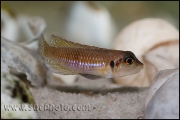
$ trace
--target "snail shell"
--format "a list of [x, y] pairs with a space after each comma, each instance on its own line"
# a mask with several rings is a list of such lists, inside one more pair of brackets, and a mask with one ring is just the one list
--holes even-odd
[[114, 49], [121, 50], [126, 50], [131, 51], [136, 55], [138, 59], [144, 63], [144, 70], [136, 74], [130, 76], [119, 78], [114, 78], [114, 81], [119, 84], [123, 85], [134, 86], [139, 86], [143, 87], [146, 86], [150, 86], [151, 82], [152, 82], [153, 78], [158, 71], [166, 69], [172, 69], [178, 67], [179, 65], [178, 60], [179, 62], [179, 31], [172, 25], [166, 21], [161, 19], [153, 18], [147, 18], [145, 19], [139, 20], [132, 23], [123, 29], [119, 34], [112, 45], [113, 50]]

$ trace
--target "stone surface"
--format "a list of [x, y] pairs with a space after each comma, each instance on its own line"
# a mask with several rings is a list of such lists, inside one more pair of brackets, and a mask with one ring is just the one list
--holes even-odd
[[3, 4], [1, 10], [2, 15], [1, 18], [1, 26], [2, 24], [1, 31], [2, 32], [1, 39], [1, 65], [2, 63], [1, 71], [6, 72], [10, 72], [17, 75], [22, 74], [26, 74], [28, 79], [33, 84], [31, 85], [40, 86], [45, 85], [46, 69], [43, 62], [41, 57], [39, 56], [37, 52], [38, 46], [38, 39], [44, 31], [46, 27], [46, 23], [45, 20], [40, 17], [34, 17], [22, 14], [18, 12], [9, 6], [5, 4]]
[[152, 84], [151, 85], [148, 93], [146, 99], [145, 103], [145, 107], [147, 107], [147, 105], [153, 96], [161, 86], [167, 82], [172, 79], [172, 77], [178, 74], [179, 74], [179, 68], [174, 68], [176, 69], [171, 69], [163, 70], [157, 73], [153, 80]]
[[19, 106], [23, 106], [27, 108], [27, 110], [28, 110], [28, 105], [35, 104], [34, 99], [29, 89], [20, 79], [13, 75], [6, 73], [2, 73], [1, 71], [1, 119], [27, 119], [37, 118], [37, 116], [36, 112], [31, 110], [31, 111], [26, 111], [20, 110]]
[[151, 87], [149, 91], [148, 95], [146, 99], [146, 104], [145, 117], [143, 118], [148, 119], [178, 119], [179, 117], [179, 69], [174, 69], [172, 70], [166, 70], [162, 71], [157, 74]]
[[1, 38], [1, 64], [3, 64], [3, 66], [1, 66], [1, 71], [5, 72], [9, 72], [10, 71], [10, 67], [14, 68], [18, 71], [14, 74], [18, 73], [17, 72], [26, 74], [27, 75], [27, 79], [31, 82], [32, 85], [38, 86], [42, 86], [45, 84], [46, 70], [46, 69], [42, 60], [38, 54], [37, 52], [30, 50], [17, 43], [10, 41], [2, 37]]

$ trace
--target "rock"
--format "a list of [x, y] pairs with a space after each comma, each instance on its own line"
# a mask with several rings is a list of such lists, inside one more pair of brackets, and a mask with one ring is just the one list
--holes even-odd
[[19, 44], [12, 41], [10, 41], [2, 37], [1, 38], [1, 64], [3, 64], [2, 68], [1, 66], [1, 71], [5, 72], [9, 72], [10, 71], [10, 67], [15, 68], [17, 72], [15, 73], [19, 72], [23, 73], [27, 75], [27, 79], [31, 82], [32, 85], [38, 86], [42, 86], [45, 84], [46, 70], [45, 66], [42, 60], [38, 54], [38, 53], [28, 49]]
[[[151, 82], [152, 82], [153, 78], [158, 71], [166, 69], [171, 69], [175, 68], [179, 66], [179, 35], [179, 31], [173, 26], [167, 22], [161, 19], [147, 18], [145, 19], [139, 20], [132, 23], [123, 29], [117, 37], [114, 42], [112, 46], [113, 49], [124, 50], [128, 50], [133, 52], [137, 57], [140, 61], [144, 63], [144, 70], [143, 70], [136, 74], [125, 77], [118, 78], [114, 78], [114, 81], [119, 84], [123, 85], [134, 86], [138, 86], [142, 87], [146, 86], [150, 86]], [[172, 54], [175, 50], [178, 54]]]
[[174, 75], [179, 74], [179, 68], [174, 68], [176, 69], [161, 70], [163, 71], [158, 72], [154, 78], [148, 93], [146, 99], [145, 103], [145, 107], [147, 107], [147, 105], [151, 99], [152, 97], [161, 86], [172, 78]]
[[[32, 110], [32, 109], [28, 111], [29, 105], [31, 105], [35, 104], [34, 99], [28, 87], [19, 79], [15, 76], [7, 73], [2, 73], [1, 71], [1, 118], [6, 119], [18, 119], [37, 118], [37, 116], [36, 112]], [[19, 106], [22, 106], [22, 110], [20, 110]]]
[[169, 118], [174, 119], [178, 119], [179, 117], [179, 67], [178, 69], [166, 70], [164, 70], [158, 73], [155, 77], [152, 85], [151, 86], [149, 90], [149, 92], [146, 98], [145, 109], [145, 119], [167, 119]]
[[1, 71], [6, 72], [12, 71], [10, 72], [16, 75], [25, 74], [27, 75], [27, 79], [31, 81], [32, 84], [36, 86], [40, 86], [44, 85], [45, 81], [46, 68], [45, 67], [41, 57], [39, 56], [37, 52], [38, 46], [38, 39], [44, 31], [46, 27], [46, 24], [44, 20], [40, 17], [30, 16], [22, 14], [13, 9], [7, 5], [3, 4], [1, 10], [2, 15], [1, 16], [1, 26], [2, 24], [1, 30], [2, 34], [1, 41], [1, 64], [3, 64], [2, 68], [1, 66]]

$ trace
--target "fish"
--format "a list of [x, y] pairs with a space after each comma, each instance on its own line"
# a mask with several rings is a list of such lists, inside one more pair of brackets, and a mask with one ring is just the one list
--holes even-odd
[[136, 57], [133, 52], [130, 51], [116, 50], [109, 49], [96, 47], [94, 46], [84, 45], [79, 43], [75, 43], [62, 38], [57, 35], [53, 34], [51, 36], [50, 44], [48, 44], [42, 34], [40, 39], [39, 40], [39, 47], [38, 51], [39, 53], [43, 58], [46, 66], [52, 71], [59, 74], [64, 75], [80, 75], [88, 79], [96, 80], [97, 79], [105, 78], [122, 77], [134, 74], [140, 72], [143, 68], [143, 63], [140, 62]]

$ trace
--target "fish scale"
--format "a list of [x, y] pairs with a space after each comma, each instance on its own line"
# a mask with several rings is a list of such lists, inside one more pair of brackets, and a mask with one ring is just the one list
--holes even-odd
[[[62, 64], [62, 67], [66, 68], [71, 69], [72, 72], [76, 72], [78, 69], [78, 72], [83, 73], [89, 72], [91, 74], [96, 74], [97, 72], [100, 74], [105, 74], [104, 71], [108, 68], [110, 61], [118, 57], [117, 56], [115, 53], [116, 52], [118, 55], [118, 51], [115, 51], [113, 56], [110, 52], [112, 51], [104, 50], [102, 49], [98, 51], [95, 49], [86, 49], [86, 51], [83, 51], [83, 48], [75, 48], [69, 47], [71, 48], [65, 47], [60, 48], [52, 47], [53, 48], [49, 49], [50, 58], [51, 57], [57, 62]], [[66, 61], [63, 61], [63, 56], [66, 55]], [[75, 66], [73, 62], [74, 60], [79, 65]], [[104, 55], [100, 55], [104, 52], [107, 53]], [[80, 66], [80, 60], [82, 64]], [[54, 52], [56, 51], [61, 51], [59, 52]], [[108, 59], [111, 58], [110, 60]], [[90, 63], [91, 65], [89, 65]], [[92, 65], [92, 67], [90, 66]], [[58, 57], [59, 56], [61, 57]], [[76, 57], [73, 57], [74, 56]]]
[[139, 72], [143, 67], [143, 64], [137, 59], [133, 53], [129, 51], [113, 50], [91, 46], [79, 44], [80, 43], [74, 43], [70, 41], [68, 41], [58, 36], [54, 35], [52, 35], [51, 42], [51, 46], [47, 44], [43, 37], [40, 39], [39, 46], [39, 51], [40, 55], [44, 58], [46, 62], [45, 62], [47, 67], [54, 72], [61, 74], [78, 74], [83, 76], [89, 79], [96, 79], [104, 77], [108, 78], [115, 77], [120, 77], [125, 76]]

